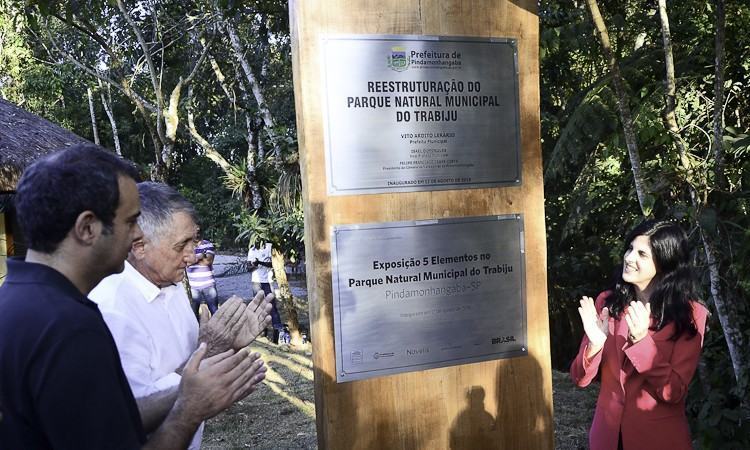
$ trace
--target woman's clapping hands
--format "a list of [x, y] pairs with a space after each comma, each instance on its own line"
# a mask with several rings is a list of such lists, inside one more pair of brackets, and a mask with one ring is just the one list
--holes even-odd
[[609, 319], [609, 311], [606, 307], [602, 309], [601, 314], [597, 314], [596, 308], [592, 298], [584, 296], [580, 301], [580, 306], [578, 310], [584, 329], [589, 341], [589, 344], [586, 356], [590, 358], [600, 351], [603, 347], [609, 331], [608, 323]]
[[648, 333], [651, 317], [651, 310], [650, 303], [645, 304], [640, 301], [634, 301], [630, 303], [629, 307], [624, 315], [629, 329], [629, 338], [632, 343], [636, 343], [645, 337]]

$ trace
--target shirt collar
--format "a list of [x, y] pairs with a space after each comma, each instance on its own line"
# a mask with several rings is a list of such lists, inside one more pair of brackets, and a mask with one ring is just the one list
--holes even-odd
[[167, 293], [175, 287], [175, 285], [171, 285], [163, 288], [160, 288], [147, 279], [146, 277], [139, 272], [127, 261], [125, 261], [124, 273], [133, 283], [140, 293], [141, 293], [148, 303], [151, 303], [159, 297], [163, 293]]
[[10, 258], [7, 260], [8, 272], [6, 282], [10, 283], [27, 284], [47, 284], [59, 289], [83, 304], [90, 306], [97, 306], [83, 295], [68, 278], [53, 268], [49, 266], [42, 264], [27, 262], [19, 258]]

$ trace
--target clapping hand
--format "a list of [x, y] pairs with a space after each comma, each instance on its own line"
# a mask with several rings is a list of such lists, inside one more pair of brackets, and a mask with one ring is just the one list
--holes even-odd
[[205, 344], [201, 344], [188, 361], [185, 367], [179, 388], [179, 393], [174, 407], [185, 414], [190, 416], [197, 422], [210, 418], [228, 407], [236, 401], [245, 397], [255, 390], [257, 385], [265, 378], [266, 368], [257, 353], [249, 354], [245, 349], [238, 352], [230, 350], [205, 359], [208, 348]]
[[247, 346], [271, 323], [271, 318], [270, 314], [272, 307], [273, 294], [264, 295], [263, 291], [260, 291], [246, 307], [244, 315], [244, 324], [240, 329], [233, 342], [233, 348], [238, 350]]
[[625, 317], [629, 330], [629, 338], [632, 343], [636, 343], [645, 337], [648, 333], [651, 317], [651, 310], [650, 303], [645, 304], [640, 301], [632, 301], [625, 315]]
[[601, 314], [597, 314], [593, 299], [585, 296], [580, 301], [580, 306], [578, 310], [586, 334], [590, 343], [588, 349], [586, 356], [590, 358], [602, 349], [606, 340], [609, 330], [608, 322], [609, 320], [609, 310], [605, 307], [602, 309]]
[[207, 355], [212, 356], [225, 351], [234, 347], [233, 344], [237, 336], [243, 328], [245, 324], [245, 313], [246, 307], [241, 298], [236, 296], [233, 296], [225, 302], [212, 317], [208, 318], [208, 311], [203, 309], [200, 317], [199, 338], [199, 342], [204, 342], [208, 345]]

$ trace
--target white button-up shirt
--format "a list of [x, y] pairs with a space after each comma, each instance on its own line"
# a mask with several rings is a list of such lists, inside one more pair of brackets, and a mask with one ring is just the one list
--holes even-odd
[[[98, 304], [105, 321], [115, 340], [123, 368], [135, 397], [140, 398], [179, 385], [181, 377], [174, 371], [187, 361], [197, 346], [198, 324], [183, 285], [174, 285], [160, 289], [144, 277], [126, 261], [124, 271], [108, 277], [101, 281], [89, 295], [90, 299]], [[191, 450], [200, 449], [203, 427], [202, 423], [189, 446]]]
[[[272, 243], [268, 243], [262, 248], [257, 250], [254, 246], [249, 249], [247, 257], [247, 261], [252, 262], [257, 258], [260, 262], [271, 263], [272, 261]], [[259, 265], [251, 272], [251, 282], [256, 283], [267, 283], [272, 284], [274, 277], [273, 268]]]

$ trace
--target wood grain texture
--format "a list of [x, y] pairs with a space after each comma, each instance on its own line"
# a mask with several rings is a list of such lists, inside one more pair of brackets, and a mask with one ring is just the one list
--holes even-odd
[[[535, 0], [294, 0], [290, 2], [296, 106], [305, 207], [305, 234], [311, 327], [314, 355], [318, 440], [321, 449], [553, 449], [552, 397], [547, 302], [545, 233], [539, 119], [538, 19]], [[324, 151], [320, 36], [334, 33], [359, 34], [413, 34], [516, 38], [519, 45], [519, 87], [523, 184], [516, 187], [327, 197]], [[335, 383], [335, 358], [333, 333], [330, 249], [330, 230], [334, 225], [504, 214], [523, 213], [525, 230], [528, 337], [529, 356], [422, 371], [341, 384]], [[445, 330], [449, 333], [462, 333], [467, 330]]]

